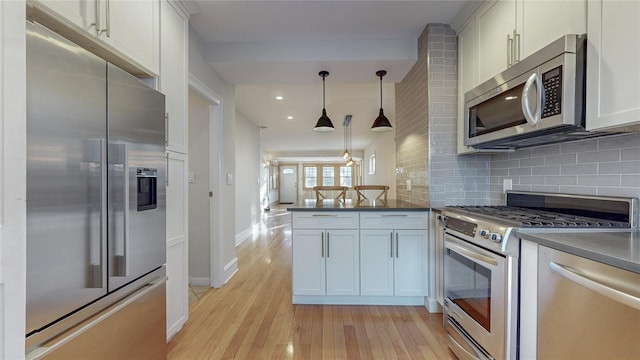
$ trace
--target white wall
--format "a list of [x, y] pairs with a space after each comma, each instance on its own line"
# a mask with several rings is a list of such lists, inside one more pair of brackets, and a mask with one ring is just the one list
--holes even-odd
[[235, 87], [227, 83], [214, 72], [211, 67], [204, 59], [203, 53], [204, 43], [196, 32], [190, 29], [189, 38], [189, 73], [222, 98], [222, 137], [223, 141], [220, 167], [223, 179], [213, 179], [214, 182], [219, 181], [221, 185], [221, 195], [219, 200], [224, 210], [220, 214], [221, 254], [216, 255], [223, 264], [212, 264], [217, 269], [219, 265], [223, 266], [227, 280], [237, 270], [237, 261], [235, 247], [235, 201], [236, 187], [235, 182], [227, 185], [226, 178], [227, 173], [235, 178], [235, 107]]
[[24, 357], [25, 313], [26, 293], [26, 116], [25, 1], [0, 1], [0, 43], [2, 47], [0, 54], [0, 202], [0, 305], [0, 359], [18, 359]]
[[[375, 140], [364, 150], [363, 165], [363, 185], [389, 185], [388, 198], [396, 199], [396, 154], [395, 131], [377, 134]], [[375, 153], [376, 167], [374, 174], [370, 174], [369, 160], [370, 156]]]
[[194, 182], [189, 182], [189, 280], [191, 284], [202, 286], [211, 283], [210, 274], [210, 207], [208, 193], [210, 189], [209, 166], [210, 157], [209, 136], [209, 109], [210, 103], [191, 89], [189, 95], [189, 172], [194, 172]]
[[252, 234], [253, 226], [259, 223], [261, 207], [260, 199], [260, 186], [264, 184], [264, 166], [261, 160], [260, 139], [259, 128], [252, 122], [240, 113], [236, 112], [236, 140], [235, 144], [236, 164], [238, 175], [236, 179], [236, 187], [242, 190], [237, 192], [236, 197], [236, 225], [235, 229], [236, 235], [236, 244], [242, 241]]

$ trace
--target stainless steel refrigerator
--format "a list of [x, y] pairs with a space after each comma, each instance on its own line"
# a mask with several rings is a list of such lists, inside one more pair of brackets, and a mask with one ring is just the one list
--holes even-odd
[[27, 22], [27, 282], [26, 346], [27, 357], [68, 358], [147, 358], [151, 359], [164, 358], [166, 341], [165, 276], [166, 251], [165, 184], [166, 177], [164, 95], [150, 88], [133, 76], [36, 23]]

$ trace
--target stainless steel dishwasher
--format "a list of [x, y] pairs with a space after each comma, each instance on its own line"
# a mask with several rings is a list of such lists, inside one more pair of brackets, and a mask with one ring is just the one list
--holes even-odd
[[640, 274], [607, 265], [546, 247], [539, 246], [538, 283], [538, 307], [537, 354], [539, 359], [640, 359], [640, 342], [638, 336], [640, 332]]

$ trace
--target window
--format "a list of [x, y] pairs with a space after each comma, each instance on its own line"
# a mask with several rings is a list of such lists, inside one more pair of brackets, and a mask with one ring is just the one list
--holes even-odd
[[340, 185], [343, 186], [351, 187], [352, 185], [352, 167], [342, 166], [340, 168]]
[[304, 167], [305, 184], [305, 188], [312, 188], [318, 184], [317, 177], [317, 167], [314, 166], [310, 167], [312, 166], [308, 167]]
[[304, 185], [305, 189], [310, 189], [321, 184], [323, 186], [342, 186], [353, 187], [353, 168], [342, 164], [324, 164], [320, 165], [310, 164], [306, 164], [303, 166], [304, 180]]
[[335, 170], [334, 166], [323, 166], [322, 171], [322, 185], [325, 186], [335, 186]]
[[376, 160], [375, 153], [373, 153], [369, 158], [369, 174], [375, 174], [376, 170]]

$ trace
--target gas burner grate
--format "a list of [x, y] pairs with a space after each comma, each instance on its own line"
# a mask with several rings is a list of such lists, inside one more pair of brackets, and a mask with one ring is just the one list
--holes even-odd
[[483, 215], [511, 221], [519, 222], [523, 228], [625, 228], [630, 227], [628, 223], [595, 218], [583, 217], [574, 215], [548, 211], [508, 206], [455, 206], [451, 208], [459, 209], [472, 214], [479, 214]]

